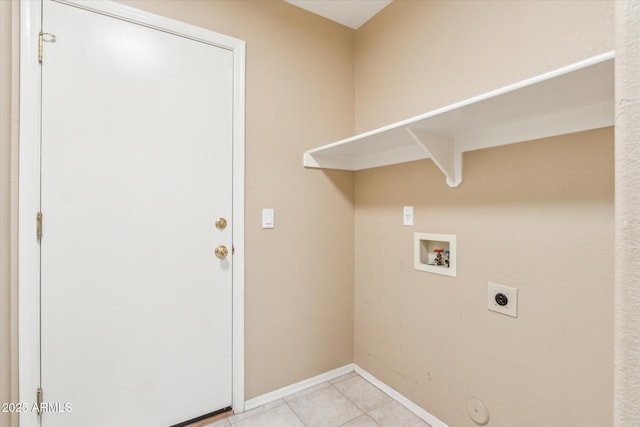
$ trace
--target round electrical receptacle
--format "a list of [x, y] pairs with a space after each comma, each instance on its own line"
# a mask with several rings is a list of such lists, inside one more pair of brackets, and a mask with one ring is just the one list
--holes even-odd
[[495, 296], [495, 300], [498, 305], [502, 306], [506, 306], [508, 303], [508, 298], [505, 294], [501, 293], [497, 293]]
[[467, 412], [469, 416], [476, 424], [481, 425], [486, 425], [489, 420], [489, 414], [488, 410], [482, 401], [474, 397], [470, 397], [466, 403]]

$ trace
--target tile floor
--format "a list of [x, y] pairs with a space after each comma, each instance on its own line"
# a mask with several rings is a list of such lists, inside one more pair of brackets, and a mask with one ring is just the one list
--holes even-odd
[[427, 423], [420, 419], [400, 404], [378, 389], [354, 372], [307, 389], [249, 411], [206, 425], [206, 427], [362, 427], [430, 427]]

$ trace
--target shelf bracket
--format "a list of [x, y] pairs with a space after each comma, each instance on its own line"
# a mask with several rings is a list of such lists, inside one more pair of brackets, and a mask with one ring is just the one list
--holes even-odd
[[462, 181], [462, 152], [457, 149], [454, 138], [428, 132], [423, 130], [406, 128], [413, 139], [423, 148], [446, 177], [447, 184], [451, 187], [458, 187]]

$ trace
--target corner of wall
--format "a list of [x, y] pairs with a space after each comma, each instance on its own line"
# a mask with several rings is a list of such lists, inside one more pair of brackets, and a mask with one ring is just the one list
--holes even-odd
[[640, 95], [640, 51], [637, 38], [640, 33], [640, 1], [616, 1], [616, 90], [616, 129], [615, 138], [616, 174], [615, 228], [616, 238], [615, 325], [614, 404], [614, 426], [640, 425], [640, 345], [640, 260], [638, 256], [638, 243], [640, 239], [640, 202], [638, 182], [638, 170], [640, 166]]

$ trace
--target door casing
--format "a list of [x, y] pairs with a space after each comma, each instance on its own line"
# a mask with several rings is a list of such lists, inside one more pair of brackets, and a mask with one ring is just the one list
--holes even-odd
[[[40, 385], [40, 300], [39, 243], [36, 237], [36, 215], [40, 208], [40, 154], [41, 68], [38, 62], [38, 36], [41, 29], [42, 0], [29, 0], [21, 2], [20, 19], [20, 65], [21, 69], [20, 90], [19, 257], [19, 374], [20, 402], [28, 403], [30, 408], [36, 399], [36, 391]], [[57, 2], [67, 4], [219, 46], [233, 52], [233, 175], [232, 179], [233, 243], [235, 251], [232, 260], [232, 404], [235, 412], [244, 412], [244, 165], [245, 63], [245, 42], [241, 40], [174, 20], [108, 1], [100, 0], [52, 0]], [[21, 427], [39, 426], [37, 412], [27, 411], [20, 414]]]

